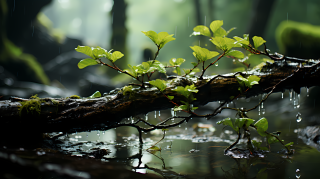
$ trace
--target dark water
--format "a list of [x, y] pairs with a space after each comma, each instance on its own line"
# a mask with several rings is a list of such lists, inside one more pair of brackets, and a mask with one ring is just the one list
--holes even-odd
[[[154, 173], [165, 178], [258, 178], [262, 179], [267, 178], [316, 178], [320, 177], [319, 171], [320, 157], [320, 152], [314, 148], [307, 145], [298, 137], [298, 130], [319, 121], [319, 115], [314, 100], [307, 96], [306, 89], [303, 89], [300, 98], [299, 104], [293, 102], [298, 99], [298, 95], [293, 94], [290, 102], [290, 91], [285, 91], [283, 100], [280, 93], [273, 94], [270, 99], [265, 102], [259, 116], [258, 110], [248, 113], [249, 117], [257, 120], [262, 117], [266, 117], [269, 122], [269, 132], [278, 131], [282, 132], [280, 136], [286, 143], [293, 142], [294, 154], [287, 156], [283, 147], [279, 143], [270, 145], [271, 151], [263, 154], [263, 158], [255, 157], [247, 159], [237, 159], [224, 155], [224, 149], [236, 140], [237, 136], [231, 128], [216, 125], [216, 122], [227, 117], [235, 117], [235, 112], [225, 111], [220, 115], [209, 120], [201, 119], [193, 119], [188, 123], [175, 128], [171, 128], [166, 134], [165, 139], [160, 142], [157, 146], [162, 148], [161, 152], [151, 153], [145, 150], [162, 138], [162, 131], [157, 131], [150, 134], [143, 134], [143, 138], [145, 142], [141, 151], [138, 140], [137, 132], [134, 128], [124, 127], [102, 132], [82, 133], [71, 135], [73, 141], [94, 141], [79, 148], [84, 151], [96, 146], [94, 145], [101, 141], [105, 143], [98, 147], [105, 148], [111, 151], [110, 155], [105, 155], [102, 161], [106, 162], [111, 161], [117, 161], [131, 167], [130, 170], [141, 173]], [[255, 104], [261, 96], [249, 100], [241, 99], [229, 105], [239, 107], [251, 107]], [[200, 123], [213, 124], [211, 131], [201, 129], [194, 127]], [[195, 111], [198, 113], [208, 113], [213, 107], [218, 105], [218, 103], [211, 103], [202, 111]], [[148, 114], [148, 118], [150, 122], [156, 123], [159, 119], [154, 117], [154, 112]], [[257, 140], [266, 141], [251, 129], [252, 138]], [[245, 144], [246, 140], [240, 140], [240, 143], [234, 147], [245, 149]], [[170, 115], [169, 111], [161, 111], [161, 118], [164, 119]], [[142, 157], [127, 159], [140, 152]], [[301, 121], [297, 122], [297, 117], [298, 111], [301, 115]], [[73, 155], [80, 155], [79, 152], [74, 151]]]

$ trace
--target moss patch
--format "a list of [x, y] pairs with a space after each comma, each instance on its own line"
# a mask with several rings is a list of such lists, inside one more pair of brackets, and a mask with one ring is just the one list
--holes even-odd
[[35, 95], [31, 97], [30, 100], [26, 101], [19, 102], [21, 103], [21, 105], [19, 109], [19, 114], [20, 116], [25, 113], [28, 114], [35, 115], [37, 115], [35, 114], [40, 115], [41, 109], [41, 101], [39, 97], [36, 96], [38, 95]]
[[76, 95], [72, 95], [72, 96], [65, 98], [68, 99], [70, 98], [71, 99], [81, 99], [80, 96]]

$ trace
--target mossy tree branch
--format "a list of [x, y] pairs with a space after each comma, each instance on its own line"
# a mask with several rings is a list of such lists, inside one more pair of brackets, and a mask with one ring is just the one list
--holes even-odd
[[[119, 89], [114, 90], [104, 97], [92, 99], [72, 99], [58, 98], [53, 100], [49, 98], [42, 98], [40, 114], [31, 114], [23, 113], [19, 116], [20, 101], [24, 101], [28, 99], [13, 98], [9, 101], [1, 101], [0, 114], [1, 112], [0, 121], [1, 125], [0, 130], [4, 131], [21, 130], [32, 131], [36, 133], [55, 132], [73, 133], [94, 130], [104, 130], [119, 126], [119, 122], [124, 118], [141, 114], [145, 114], [152, 111], [165, 109], [174, 107], [174, 104], [167, 99], [165, 95], [175, 96], [174, 102], [179, 104], [183, 97], [178, 95], [172, 90], [177, 86], [195, 85], [199, 91], [194, 97], [198, 99], [192, 102], [194, 106], [201, 106], [213, 101], [231, 101], [229, 96], [239, 96], [239, 84], [234, 75], [239, 73], [243, 76], [256, 75], [261, 78], [258, 85], [255, 85], [240, 96], [248, 98], [263, 93], [283, 91], [287, 89], [292, 89], [299, 93], [301, 87], [319, 86], [320, 68], [320, 63], [317, 61], [303, 66], [294, 63], [290, 64], [278, 62], [264, 66], [260, 72], [255, 71], [241, 72], [230, 74], [212, 76], [201, 79], [198, 78], [172, 77], [167, 80], [170, 84], [163, 94], [154, 88], [141, 89], [136, 91], [130, 95], [124, 96]], [[152, 128], [146, 129], [139, 129], [139, 131], [146, 131], [163, 128], [172, 127], [176, 125], [162, 125], [148, 125]], [[221, 108], [213, 109], [213, 115], [208, 116], [214, 116], [221, 112]], [[194, 115], [190, 114], [189, 118], [182, 121], [183, 122]], [[136, 127], [129, 124], [126, 126]]]

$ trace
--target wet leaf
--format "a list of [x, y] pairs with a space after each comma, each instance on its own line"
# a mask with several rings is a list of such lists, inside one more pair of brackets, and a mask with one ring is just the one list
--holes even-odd
[[[155, 79], [157, 80], [149, 81], [150, 84], [156, 87], [161, 91], [164, 91], [165, 90], [167, 86], [166, 85], [166, 81], [158, 79]], [[168, 98], [170, 99], [169, 95]]]
[[235, 125], [235, 119], [227, 118], [223, 119], [222, 121], [218, 121], [217, 124], [221, 124], [232, 127], [232, 129], [236, 131], [238, 133], [239, 132], [239, 128]]
[[101, 58], [106, 56], [106, 53], [108, 53], [106, 50], [98, 46], [96, 47], [98, 48], [92, 48], [93, 50], [92, 51], [93, 55], [95, 58], [96, 59]]
[[101, 93], [98, 91], [95, 92], [95, 93], [88, 97], [88, 98], [92, 99], [93, 98], [97, 98], [101, 97]]
[[264, 43], [267, 42], [261, 37], [255, 36], [251, 39], [253, 39], [254, 45], [256, 49]]
[[179, 66], [186, 61], [185, 59], [181, 58], [176, 58], [178, 59], [174, 58], [171, 58], [169, 62], [172, 66]]
[[81, 69], [85, 68], [85, 67], [99, 64], [96, 60], [89, 58], [88, 58], [81, 60], [78, 64], [78, 68]]
[[277, 138], [271, 135], [267, 135], [268, 144], [271, 144], [280, 142]]
[[233, 37], [237, 42], [238, 43], [246, 45], [249, 45], [249, 41], [245, 39], [235, 36], [236, 37]]
[[212, 22], [211, 21], [210, 28], [213, 33], [217, 30], [223, 25], [223, 21], [221, 20], [216, 20]]
[[215, 51], [209, 51], [208, 49], [197, 46], [190, 46], [190, 48], [194, 51], [193, 55], [197, 58], [197, 60], [201, 61], [205, 61], [211, 59], [216, 56], [220, 54], [219, 53]]
[[198, 35], [202, 35], [206, 36], [211, 37], [211, 35], [210, 31], [208, 27], [201, 25], [197, 25], [199, 26], [194, 27], [193, 31], [194, 31], [191, 35], [192, 37], [192, 35], [196, 36]]
[[119, 59], [123, 57], [125, 55], [123, 54], [119, 51], [114, 51], [111, 55], [111, 59], [109, 59], [113, 62], [114, 62]]
[[166, 96], [171, 100], [175, 99], [174, 98], [174, 96], [168, 96], [170, 95]]
[[[151, 63], [150, 66], [152, 69], [152, 70], [156, 70], [160, 72], [160, 73], [164, 73], [165, 75], [166, 71], [165, 66], [160, 62], [156, 60], [154, 60], [152, 64], [152, 61], [149, 62]], [[149, 71], [152, 72], [154, 71]]]
[[76, 51], [87, 55], [94, 59], [95, 58], [92, 51], [92, 48], [88, 46], [77, 46], [79, 47], [75, 48]]
[[157, 34], [156, 32], [149, 30], [151, 31], [142, 31], [142, 33], [143, 33], [151, 39], [160, 49], [163, 48], [164, 45], [169, 42], [175, 40], [175, 38], [171, 37], [174, 35], [172, 34], [170, 35], [166, 32], [160, 32]]
[[214, 37], [225, 37], [227, 34], [226, 30], [221, 27], [217, 29], [214, 33]]
[[236, 50], [231, 50], [225, 55], [230, 56], [232, 56], [236, 58], [240, 58], [240, 59], [244, 58], [244, 54], [240, 51]]
[[254, 125], [256, 128], [257, 126], [257, 132], [262, 136], [266, 136], [268, 135], [264, 132], [268, 129], [268, 122], [266, 118], [261, 118], [261, 119], [257, 121]]

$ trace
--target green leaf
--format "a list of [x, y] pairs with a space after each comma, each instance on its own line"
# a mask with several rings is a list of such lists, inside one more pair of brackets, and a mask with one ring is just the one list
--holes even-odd
[[85, 68], [85, 67], [94, 65], [99, 64], [96, 60], [89, 58], [88, 58], [81, 60], [78, 64], [78, 68], [81, 69]]
[[161, 42], [158, 41], [158, 34], [155, 32], [151, 30], [149, 31], [142, 31], [142, 33], [143, 33], [148, 37], [157, 45]]
[[160, 49], [167, 43], [174, 40], [176, 39], [172, 37], [174, 35], [172, 34], [170, 35], [166, 32], [160, 32], [157, 34], [156, 32], [149, 30], [151, 31], [142, 31], [142, 33], [143, 33], [151, 39]]
[[213, 33], [217, 30], [223, 25], [223, 21], [221, 20], [216, 20], [212, 22], [211, 21], [210, 28]]
[[[155, 69], [153, 70], [157, 70], [161, 73], [165, 73], [164, 74], [166, 73], [166, 69], [164, 65], [160, 62], [156, 60], [155, 61], [154, 59], [153, 64], [151, 60], [150, 63], [149, 62], [151, 68], [153, 69], [151, 70]], [[152, 72], [154, 71], [149, 71]]]
[[95, 93], [88, 97], [90, 99], [97, 98], [101, 97], [101, 93], [98, 91], [95, 92]]
[[190, 46], [190, 47], [194, 52], [194, 54], [197, 59], [197, 60], [201, 61], [205, 61], [210, 59], [218, 55], [219, 55], [219, 53], [215, 51], [209, 51], [208, 49], [197, 46]]
[[114, 62], [119, 59], [123, 57], [125, 55], [123, 54], [119, 51], [114, 51], [111, 55], [111, 59], [108, 60], [112, 60], [110, 61]]
[[235, 119], [227, 118], [223, 119], [222, 121], [218, 121], [217, 124], [221, 124], [232, 127], [234, 131], [235, 130], [238, 134], [239, 131], [239, 129], [235, 124]]
[[179, 105], [181, 106], [176, 106], [174, 107], [174, 111], [179, 111], [183, 110], [188, 111], [188, 109], [189, 105]]
[[240, 51], [236, 50], [231, 50], [225, 55], [228, 56], [232, 56], [236, 58], [240, 58], [240, 59], [244, 58], [244, 54]]
[[108, 53], [106, 50], [98, 46], [96, 47], [98, 48], [93, 48], [92, 52], [94, 57], [95, 57], [95, 59], [101, 58], [106, 56], [106, 53]]
[[267, 135], [268, 144], [271, 144], [280, 142], [277, 138], [271, 135]]
[[233, 27], [227, 31], [226, 36], [232, 31], [236, 29], [236, 27]]
[[175, 38], [171, 37], [174, 35], [172, 34], [170, 35], [166, 32], [161, 32], [158, 34], [159, 42], [160, 40], [159, 47], [160, 49], [163, 48], [164, 45], [169, 42], [175, 40]]
[[174, 96], [168, 96], [170, 95], [166, 96], [171, 100], [175, 99], [174, 98]]
[[294, 144], [294, 142], [289, 142], [291, 143], [285, 144], [286, 147], [290, 146]]
[[266, 118], [261, 118], [261, 119], [257, 121], [254, 125], [256, 128], [257, 126], [257, 132], [262, 136], [266, 136], [268, 135], [264, 132], [268, 129], [268, 122]]
[[[197, 93], [198, 91], [194, 85], [193, 83], [192, 85], [188, 85], [184, 87], [182, 86], [178, 86], [174, 89], [171, 91], [175, 91], [180, 94], [184, 96], [188, 101], [186, 102], [180, 101], [183, 102], [185, 104], [189, 104], [190, 103], [195, 100], [197, 99], [193, 97], [192, 93]], [[187, 109], [190, 107], [187, 105], [187, 106], [186, 110]]]
[[192, 65], [195, 66], [199, 64], [195, 62], [191, 62]]
[[267, 42], [261, 37], [255, 36], [251, 39], [253, 39], [254, 45], [256, 49], [264, 43]]
[[181, 58], [175, 59], [177, 58], [171, 58], [169, 62], [172, 66], [179, 66], [186, 61], [185, 59]]
[[75, 48], [76, 51], [87, 55], [94, 59], [95, 59], [95, 56], [93, 55], [92, 48], [88, 46], [77, 46], [79, 47]]
[[249, 41], [239, 37], [235, 36], [236, 37], [233, 37], [237, 42], [238, 43], [246, 45], [249, 45]]
[[161, 151], [161, 149], [156, 146], [152, 146], [154, 147], [150, 147], [148, 150]]
[[196, 26], [193, 30], [194, 32], [189, 36], [195, 35], [193, 36], [202, 35], [206, 36], [211, 37], [211, 35], [210, 31], [208, 27], [201, 25]]
[[[151, 81], [149, 81], [150, 84], [156, 87], [161, 91], [164, 91], [165, 90], [167, 86], [166, 85], [166, 81], [158, 79]], [[168, 98], [170, 99], [169, 95]], [[172, 97], [171, 101], [173, 99]]]
[[225, 37], [227, 34], [226, 30], [221, 27], [217, 29], [214, 33], [214, 37]]
[[235, 47], [241, 47], [241, 45], [234, 42], [237, 42], [233, 39], [225, 37], [215, 37], [210, 40], [210, 41], [220, 49], [227, 52], [228, 51], [232, 48]]
[[261, 78], [255, 75], [251, 75], [247, 78], [250, 85], [248, 87], [252, 88], [250, 87], [254, 86], [252, 85], [259, 84], [259, 81]]
[[134, 67], [133, 69], [133, 65], [132, 67], [129, 63], [128, 66], [131, 70], [131, 71], [132, 72], [126, 71], [132, 75], [132, 76], [137, 77], [137, 72], [136, 74]]

